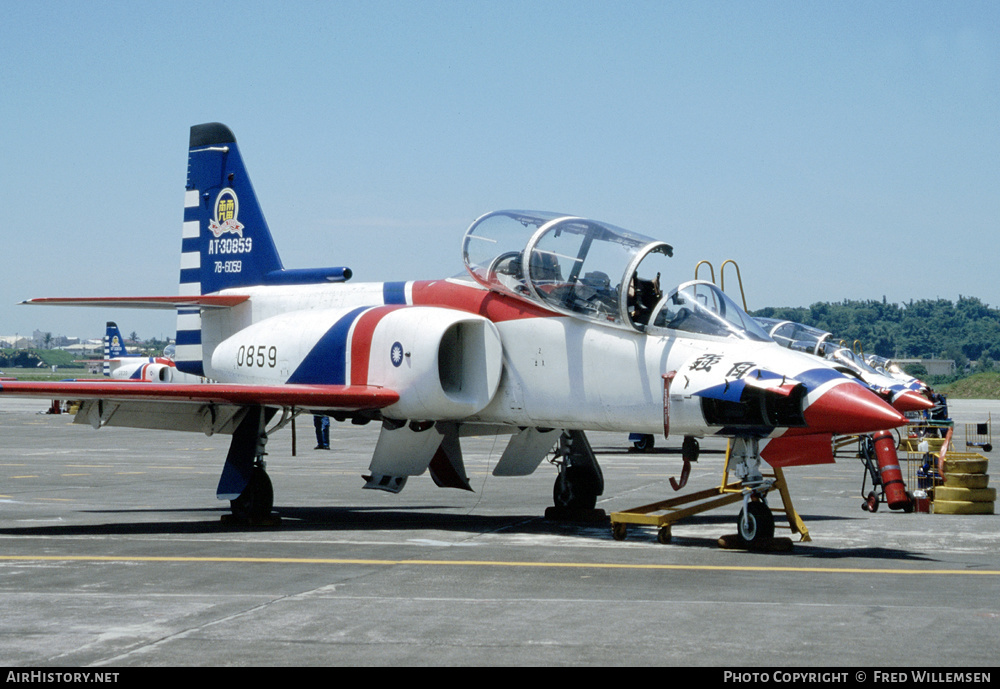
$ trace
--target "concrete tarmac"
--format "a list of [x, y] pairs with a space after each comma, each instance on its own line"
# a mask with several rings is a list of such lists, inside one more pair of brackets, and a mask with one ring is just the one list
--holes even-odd
[[[267, 448], [280, 526], [242, 529], [222, 523], [229, 506], [214, 495], [230, 437], [74, 425], [70, 415], [46, 415], [44, 401], [3, 399], [0, 405], [0, 664], [8, 667], [556, 665], [663, 665], [777, 668], [804, 666], [837, 668], [978, 667], [995, 665], [1000, 639], [1000, 517], [940, 515], [861, 510], [863, 467], [858, 459], [786, 470], [792, 498], [812, 537], [784, 552], [762, 553], [720, 549], [716, 539], [735, 532], [736, 504], [676, 524], [671, 544], [661, 545], [653, 529], [631, 528], [625, 541], [613, 540], [608, 523], [553, 522], [544, 518], [556, 472], [547, 463], [525, 478], [495, 478], [489, 473], [504, 448], [505, 437], [462, 440], [473, 493], [435, 487], [428, 475], [414, 477], [399, 496], [361, 489], [378, 428], [332, 423], [332, 451], [315, 451], [311, 417], [298, 418], [295, 457], [290, 428], [275, 433]], [[680, 476], [680, 439], [659, 440], [654, 453], [632, 453], [626, 434], [590, 433], [607, 485], [598, 505], [609, 514], [675, 496], [668, 479]], [[706, 440], [685, 492], [715, 486], [721, 479], [725, 442]], [[1000, 403], [953, 401], [957, 443], [964, 445], [964, 425], [988, 421]]]

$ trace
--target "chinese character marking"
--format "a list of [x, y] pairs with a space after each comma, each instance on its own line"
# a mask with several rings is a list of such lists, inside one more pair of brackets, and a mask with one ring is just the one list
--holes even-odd
[[722, 355], [714, 354], [704, 354], [696, 359], [689, 368], [689, 370], [696, 371], [700, 370], [711, 371], [712, 366], [717, 365], [722, 359]]
[[734, 364], [726, 374], [726, 378], [740, 378], [747, 374], [755, 366], [754, 362], [738, 362]]

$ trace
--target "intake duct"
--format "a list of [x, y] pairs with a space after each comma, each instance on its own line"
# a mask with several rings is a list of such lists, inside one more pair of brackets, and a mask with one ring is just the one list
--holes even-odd
[[775, 390], [746, 386], [737, 400], [702, 396], [702, 410], [706, 422], [710, 425], [729, 427], [806, 427], [803, 412], [803, 402], [807, 391], [804, 385], [798, 384], [785, 394]]

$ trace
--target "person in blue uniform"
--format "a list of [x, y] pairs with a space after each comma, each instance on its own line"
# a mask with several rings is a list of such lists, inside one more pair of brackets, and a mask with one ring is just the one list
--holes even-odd
[[328, 416], [314, 415], [314, 423], [317, 442], [316, 450], [330, 450], [329, 439], [329, 434], [330, 422]]

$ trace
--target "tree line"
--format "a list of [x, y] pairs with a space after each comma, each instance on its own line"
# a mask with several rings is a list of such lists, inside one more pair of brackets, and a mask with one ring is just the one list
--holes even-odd
[[972, 365], [978, 371], [992, 370], [995, 362], [1000, 362], [1000, 309], [992, 308], [977, 298], [960, 296], [956, 303], [946, 299], [912, 300], [906, 304], [888, 303], [885, 298], [880, 300], [829, 302], [816, 303], [808, 307], [768, 307], [752, 312], [754, 316], [791, 320], [831, 332], [836, 339], [845, 341], [849, 345], [859, 340], [865, 354], [873, 353], [888, 358], [954, 359], [959, 372]]

